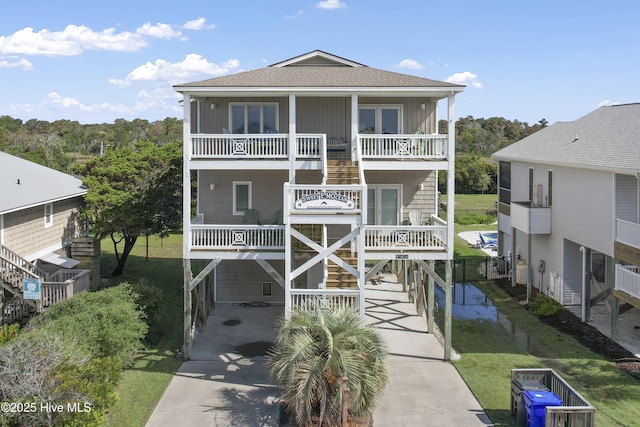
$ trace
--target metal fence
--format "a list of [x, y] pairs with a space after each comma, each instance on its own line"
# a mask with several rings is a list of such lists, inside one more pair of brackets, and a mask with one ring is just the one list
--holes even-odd
[[[486, 256], [488, 257], [460, 257], [454, 258], [453, 273], [453, 282], [469, 282], [482, 280], [511, 279], [512, 269], [512, 264], [511, 257], [506, 257], [502, 256], [496, 257]], [[443, 278], [444, 276], [444, 264], [437, 264], [436, 268]]]

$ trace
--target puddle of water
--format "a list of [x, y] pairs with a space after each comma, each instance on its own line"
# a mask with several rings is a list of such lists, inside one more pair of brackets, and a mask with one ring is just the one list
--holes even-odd
[[234, 348], [234, 352], [238, 353], [244, 357], [251, 358], [251, 357], [264, 356], [266, 355], [268, 350], [273, 346], [273, 342], [261, 341], [246, 343], [239, 345]]
[[[499, 312], [490, 299], [477, 287], [469, 283], [454, 283], [453, 293], [452, 314], [454, 318], [464, 320], [490, 321], [501, 325], [512, 337], [520, 349], [532, 355], [539, 357], [550, 357], [553, 355], [545, 348], [533, 337], [508, 320], [508, 318]], [[444, 307], [445, 297], [443, 290], [436, 286], [435, 292], [436, 301], [440, 307]]]

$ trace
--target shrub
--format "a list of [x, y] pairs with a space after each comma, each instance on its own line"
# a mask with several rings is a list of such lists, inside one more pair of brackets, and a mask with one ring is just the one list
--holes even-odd
[[18, 332], [19, 332], [20, 328], [19, 324], [14, 323], [9, 325], [5, 324], [0, 329], [0, 345], [4, 344], [11, 339], [17, 336]]
[[484, 224], [492, 224], [497, 221], [497, 217], [492, 215], [484, 214], [469, 213], [462, 215], [454, 215], [455, 217], [454, 222], [461, 225]]
[[[0, 397], [3, 402], [12, 402], [29, 410], [5, 411], [0, 412], [0, 424], [11, 426], [15, 425], [44, 426], [54, 425], [75, 426], [99, 425], [105, 421], [106, 410], [117, 400], [116, 385], [122, 373], [122, 369], [119, 360], [115, 358], [95, 359], [88, 361], [79, 356], [74, 343], [64, 340], [57, 336], [40, 333], [28, 332], [0, 348]], [[41, 404], [62, 405], [62, 410], [50, 411], [42, 410]]]
[[49, 308], [42, 314], [33, 319], [29, 326], [42, 333], [58, 335], [67, 340], [76, 342], [79, 348], [90, 358], [99, 358], [116, 357], [125, 368], [130, 365], [136, 352], [142, 348], [142, 341], [148, 328], [144, 320], [144, 313], [138, 306], [135, 301], [136, 296], [127, 282], [117, 286], [94, 292], [83, 292], [70, 299], [62, 301]]
[[164, 303], [164, 291], [160, 288], [150, 284], [146, 279], [142, 279], [137, 283], [132, 284], [132, 290], [135, 295], [135, 300], [140, 309], [144, 311], [147, 325], [148, 325], [148, 331], [145, 339], [148, 344], [157, 344], [162, 337], [162, 323], [163, 319], [161, 310]]
[[536, 295], [534, 299], [530, 302], [529, 307], [530, 311], [538, 316], [551, 316], [565, 309], [563, 306], [553, 299], [541, 293]]

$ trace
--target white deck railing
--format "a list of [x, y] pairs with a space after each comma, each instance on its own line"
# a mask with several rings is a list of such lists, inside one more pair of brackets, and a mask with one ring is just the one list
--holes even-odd
[[323, 308], [340, 308], [353, 307], [358, 308], [360, 291], [356, 289], [343, 290], [337, 289], [291, 289], [291, 309], [311, 310], [318, 305]]
[[191, 137], [191, 152], [192, 158], [228, 158], [232, 159], [245, 158], [268, 159], [288, 159], [289, 138], [288, 134], [193, 134]]
[[[192, 134], [190, 138], [190, 151], [192, 159], [233, 159], [289, 160], [290, 138], [289, 134]], [[447, 158], [448, 135], [432, 134], [358, 134], [357, 139], [363, 160], [394, 160], [398, 159], [407, 160], [442, 160]], [[326, 146], [326, 134], [296, 134], [295, 145], [293, 153], [296, 159], [320, 159], [322, 152]]]
[[81, 292], [89, 290], [90, 286], [90, 270], [72, 270], [64, 269], [56, 272], [52, 275], [48, 281], [42, 283], [41, 292], [42, 303], [45, 308], [65, 299], [68, 299]]
[[192, 250], [284, 250], [284, 225], [224, 225], [196, 224], [190, 226], [190, 246]]
[[447, 155], [447, 144], [448, 136], [439, 134], [399, 134], [395, 135], [385, 134], [381, 135], [373, 134], [360, 134], [358, 137], [358, 143], [361, 147], [363, 159], [422, 159], [426, 160], [439, 159], [446, 159]]
[[627, 221], [619, 219], [616, 219], [616, 241], [627, 245], [636, 248], [640, 248], [640, 224]]
[[624, 265], [617, 264], [616, 267], [615, 290], [622, 291], [635, 298], [640, 300], [640, 267], [636, 266]]
[[385, 226], [367, 225], [365, 228], [365, 250], [394, 250], [398, 249], [409, 250], [446, 250], [446, 242], [447, 226]]

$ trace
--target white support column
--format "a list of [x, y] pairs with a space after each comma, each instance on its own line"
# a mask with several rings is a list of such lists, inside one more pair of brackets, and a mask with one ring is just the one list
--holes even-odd
[[454, 217], [455, 195], [455, 96], [451, 92], [448, 97], [448, 149], [447, 192], [447, 262], [445, 276], [446, 287], [445, 288], [445, 296], [444, 355], [444, 360], [451, 360], [452, 346], [452, 325], [453, 277], [454, 235]]
[[453, 260], [454, 246], [454, 217], [455, 195], [455, 108], [455, 99], [453, 94], [448, 95], [448, 149], [447, 160], [448, 164], [447, 177], [447, 258]]
[[354, 94], [351, 97], [351, 159], [356, 161], [356, 152], [357, 136], [359, 129], [358, 118], [359, 114], [358, 103], [358, 95]]
[[290, 319], [292, 307], [291, 300], [291, 289], [292, 281], [291, 279], [293, 267], [291, 233], [291, 227], [289, 207], [289, 184], [285, 183], [283, 187], [283, 221], [285, 229], [284, 236], [285, 245], [284, 264], [284, 270], [285, 312], [285, 318]]
[[190, 236], [191, 232], [190, 227], [190, 203], [191, 195], [189, 189], [191, 188], [190, 180], [191, 130], [191, 99], [188, 94], [184, 94], [183, 103], [183, 207], [183, 272], [184, 290], [183, 313], [184, 317], [183, 322], [183, 353], [185, 360], [189, 360], [191, 356], [191, 346], [192, 342], [191, 327], [192, 322], [191, 305], [192, 305], [190, 283], [192, 275], [189, 256]]
[[296, 125], [296, 94], [290, 94], [289, 97], [289, 162], [290, 166], [289, 175], [289, 183], [294, 184], [296, 181], [296, 169], [296, 144], [297, 146], [296, 137], [297, 132]]

